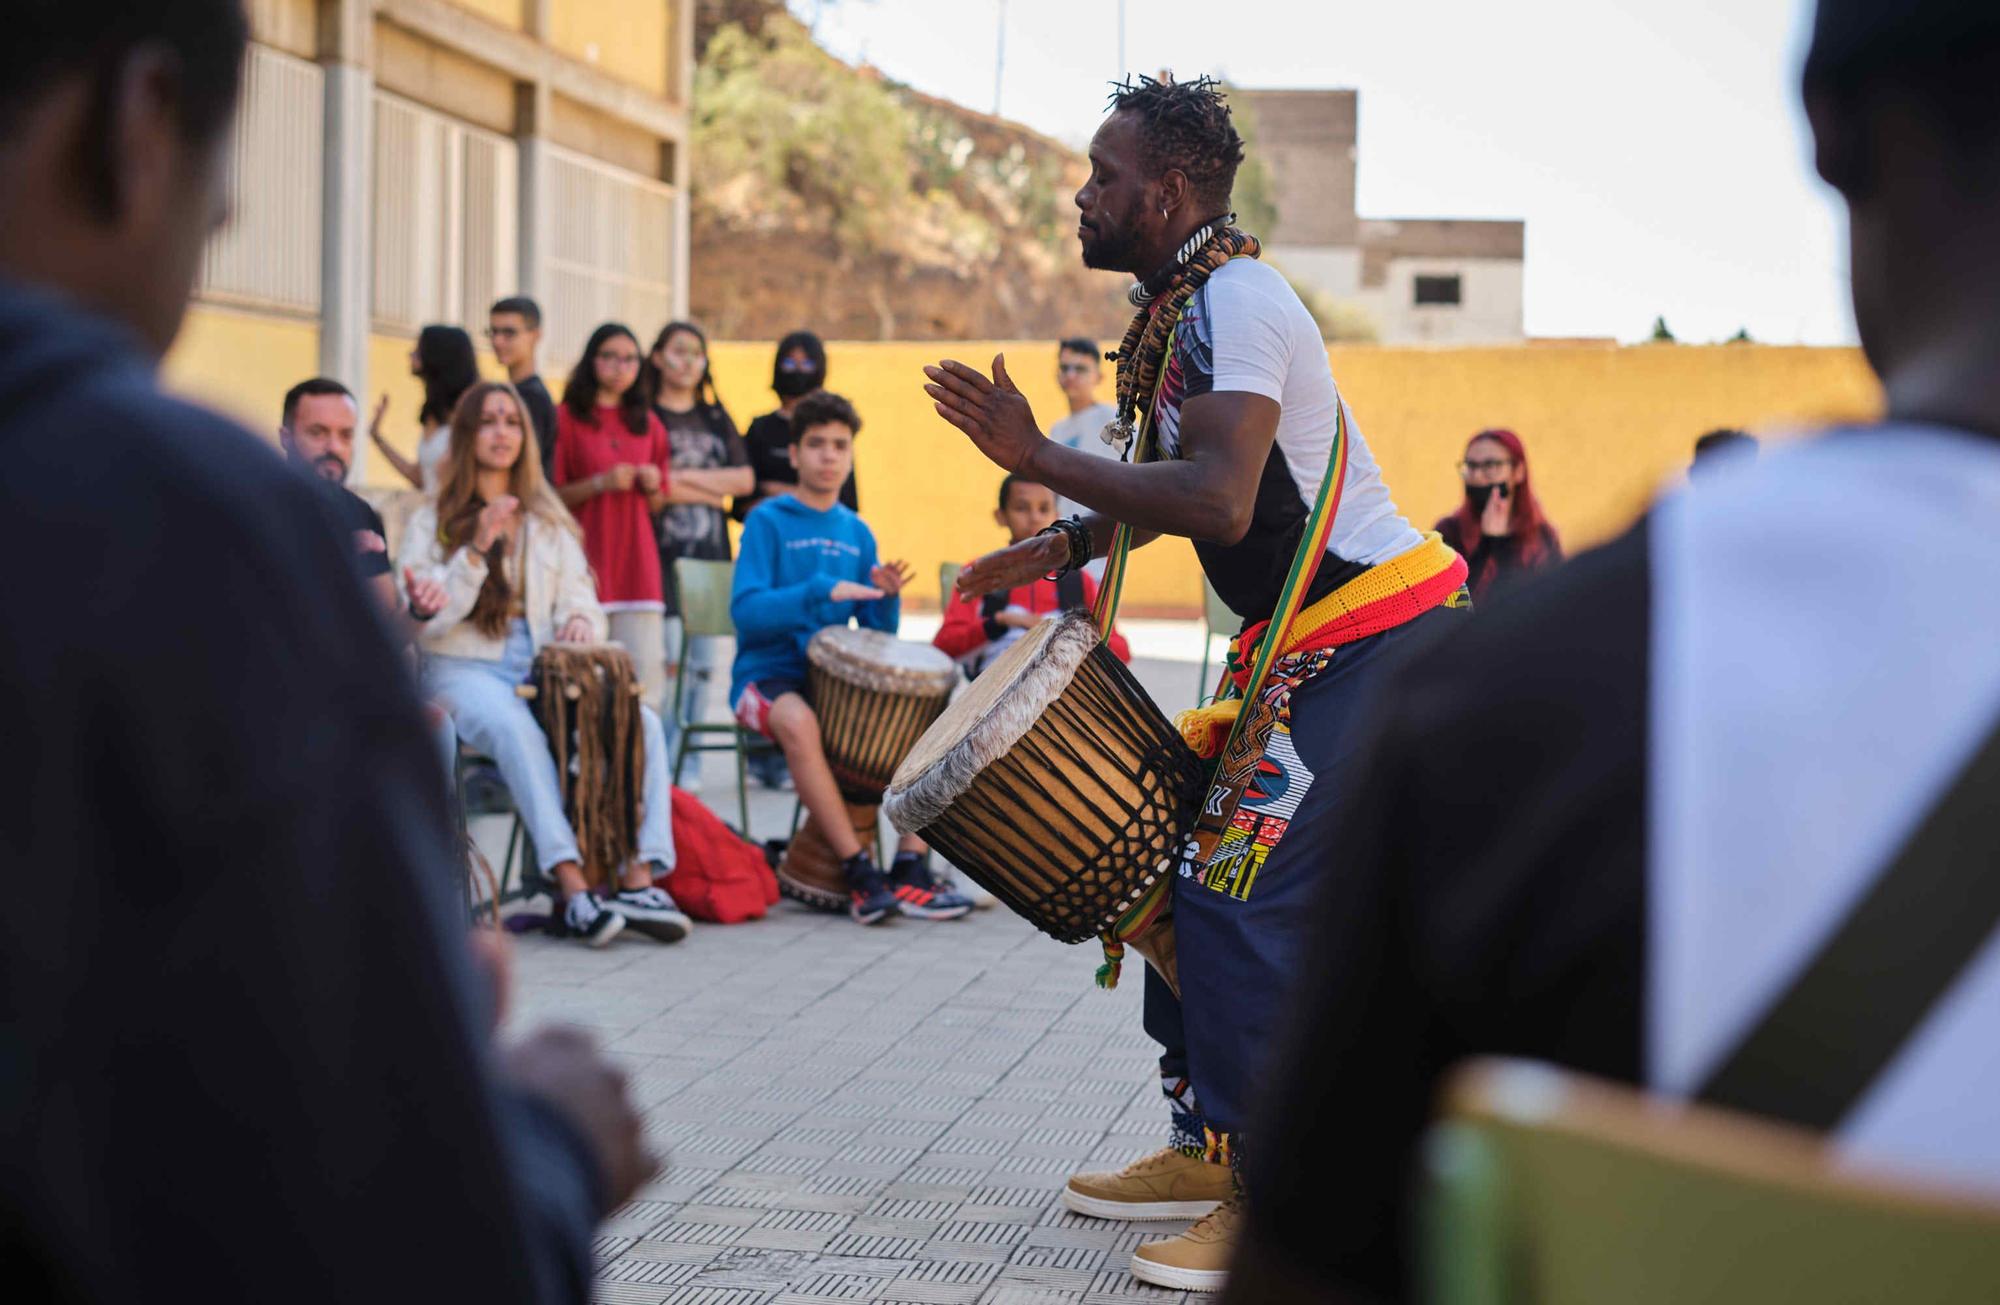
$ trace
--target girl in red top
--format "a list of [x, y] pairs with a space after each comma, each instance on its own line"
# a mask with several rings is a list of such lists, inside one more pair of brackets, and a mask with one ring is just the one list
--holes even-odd
[[[1097, 585], [1091, 577], [1080, 571], [1067, 574], [1060, 580], [1037, 579], [1008, 593], [972, 598], [953, 593], [933, 645], [958, 660], [973, 679], [1027, 629], [1051, 614], [1095, 604]], [[1002, 483], [994, 520], [1009, 531], [1011, 543], [1020, 543], [1050, 525], [1056, 519], [1056, 497], [1048, 487], [1011, 473]], [[1130, 650], [1123, 636], [1113, 629], [1107, 642], [1120, 661], [1130, 662]]]
[[560, 496], [582, 526], [586, 556], [595, 575], [600, 603], [608, 615], [610, 638], [630, 652], [650, 703], [662, 703], [666, 685], [663, 624], [664, 590], [652, 515], [672, 502], [713, 502], [716, 492], [699, 470], [672, 475], [669, 437], [638, 384], [642, 354], [634, 333], [619, 323], [606, 323], [593, 332], [567, 383], [558, 413], [554, 474]]
[[1525, 574], [1561, 562], [1564, 553], [1556, 530], [1546, 519], [1531, 486], [1524, 444], [1511, 430], [1493, 429], [1481, 432], [1469, 442], [1460, 468], [1466, 495], [1457, 509], [1434, 526], [1446, 543], [1464, 556], [1469, 568], [1469, 588], [1475, 607]]

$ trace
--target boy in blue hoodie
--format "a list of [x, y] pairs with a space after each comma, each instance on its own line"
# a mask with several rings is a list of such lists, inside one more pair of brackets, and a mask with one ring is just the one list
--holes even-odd
[[807, 646], [818, 630], [856, 620], [861, 626], [893, 634], [900, 624], [900, 591], [912, 576], [904, 562], [879, 563], [875, 537], [858, 515], [838, 500], [853, 465], [853, 442], [862, 422], [843, 397], [819, 390], [802, 398], [791, 416], [789, 453], [798, 473], [797, 486], [754, 507], [745, 521], [734, 576], [731, 610], [738, 641], [730, 695], [739, 724], [777, 742], [785, 756], [801, 801], [841, 858], [850, 893], [850, 915], [861, 924], [875, 924], [897, 912], [927, 919], [958, 919], [973, 903], [933, 877], [923, 843], [905, 836], [886, 876], [853, 833], [838, 787], [824, 753], [817, 716], [808, 699]]

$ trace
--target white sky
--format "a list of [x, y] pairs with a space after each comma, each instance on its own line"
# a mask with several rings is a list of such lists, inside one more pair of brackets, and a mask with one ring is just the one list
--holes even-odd
[[[1848, 343], [1854, 339], [1846, 292], [1844, 227], [1833, 194], [1811, 174], [1809, 142], [1795, 87], [1810, 19], [1810, 0], [1236, 0], [1126, 0], [1125, 63], [1134, 70], [1215, 73], [1248, 87], [1348, 87], [1360, 90], [1359, 210], [1366, 217], [1515, 217], [1527, 219], [1526, 326], [1531, 335], [1643, 336], [1660, 313], [1682, 341], [1720, 340], [1745, 325], [1760, 342]], [[1088, 141], [1118, 63], [1118, 0], [790, 0], [829, 49], [924, 90], [989, 112], [994, 106], [997, 16], [1007, 10], [1002, 113], [1074, 145]]]

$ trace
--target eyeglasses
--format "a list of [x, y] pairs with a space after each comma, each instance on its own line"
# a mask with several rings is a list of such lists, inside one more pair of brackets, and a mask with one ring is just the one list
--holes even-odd
[[624, 353], [600, 352], [594, 357], [597, 362], [621, 368], [638, 366], [640, 359], [636, 353]]
[[1511, 459], [1490, 459], [1477, 461], [1462, 461], [1457, 465], [1462, 474], [1485, 473], [1489, 474], [1503, 471], [1514, 465]]
[[1092, 364], [1062, 363], [1059, 366], [1059, 373], [1064, 375], [1075, 374], [1087, 374], [1093, 370]]
[[787, 357], [779, 361], [777, 369], [783, 372], [798, 373], [809, 372], [815, 370], [815, 365], [811, 360], [791, 358]]

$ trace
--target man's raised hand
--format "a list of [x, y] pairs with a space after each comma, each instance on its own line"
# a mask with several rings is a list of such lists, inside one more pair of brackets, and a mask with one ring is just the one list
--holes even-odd
[[1003, 355], [995, 355], [991, 381], [976, 369], [950, 359], [923, 369], [930, 382], [923, 387], [941, 416], [968, 435], [980, 452], [1009, 473], [1022, 472], [1033, 452], [1045, 439], [1036, 423], [1028, 402], [1006, 372]]

